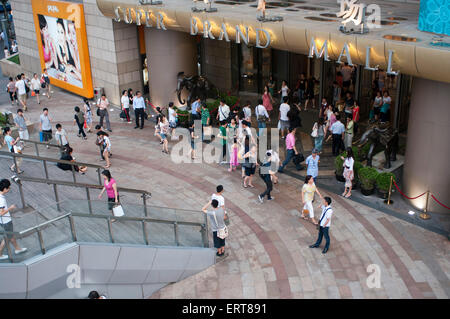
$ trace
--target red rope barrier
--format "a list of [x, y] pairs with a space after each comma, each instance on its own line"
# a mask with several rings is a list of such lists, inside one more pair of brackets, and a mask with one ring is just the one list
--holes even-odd
[[436, 196], [435, 198], [433, 194], [431, 194], [431, 197], [439, 204], [445, 208], [450, 209], [450, 207], [448, 207], [440, 202], [441, 201], [437, 200]]
[[426, 192], [425, 192], [422, 194], [418, 196], [414, 197], [409, 197], [402, 192], [395, 181], [394, 179], [393, 181], [395, 186], [400, 193], [402, 195], [406, 198], [411, 200], [416, 199], [426, 194]]

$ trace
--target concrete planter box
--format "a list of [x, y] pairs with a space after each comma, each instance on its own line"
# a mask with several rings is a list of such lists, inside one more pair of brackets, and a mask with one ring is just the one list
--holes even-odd
[[[10, 61], [6, 58], [5, 58], [1, 60], [0, 61], [0, 65], [2, 72], [3, 76], [8, 77], [14, 77], [21, 73], [22, 71], [21, 67], [20, 65]], [[13, 56], [15, 55], [11, 55], [9, 58]], [[17, 55], [18, 53], [14, 54]]]

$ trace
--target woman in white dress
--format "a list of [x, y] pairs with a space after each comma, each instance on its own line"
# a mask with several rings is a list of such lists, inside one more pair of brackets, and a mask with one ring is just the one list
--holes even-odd
[[343, 176], [345, 179], [345, 190], [343, 194], [341, 195], [347, 198], [351, 196], [352, 185], [352, 181], [354, 177], [353, 167], [354, 163], [353, 153], [352, 148], [348, 147], [346, 151], [347, 157], [345, 158], [341, 156], [341, 159], [344, 160], [344, 164], [343, 162], [344, 169]]

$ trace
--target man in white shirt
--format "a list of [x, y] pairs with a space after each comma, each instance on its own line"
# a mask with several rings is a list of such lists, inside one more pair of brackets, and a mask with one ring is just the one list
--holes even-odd
[[[7, 232], [13, 232], [13, 225], [11, 217], [10, 211], [16, 208], [16, 206], [12, 205], [8, 208], [5, 196], [10, 190], [10, 185], [11, 185], [10, 181], [6, 179], [2, 179], [0, 182], [0, 225], [3, 230]], [[6, 243], [6, 237], [9, 241], [14, 246], [15, 250], [15, 254], [24, 253], [28, 248], [20, 248], [16, 241], [15, 237], [11, 234], [6, 234], [2, 240], [0, 244], [0, 260], [5, 260], [9, 258], [8, 255], [3, 255], [3, 251], [5, 247]]]
[[23, 107], [24, 111], [27, 111], [27, 107], [26, 103], [27, 97], [26, 90], [25, 75], [23, 74], [21, 74], [21, 76], [19, 80], [17, 81], [15, 85], [17, 90], [18, 98]]
[[[145, 106], [145, 102], [140, 91], [137, 91], [136, 94], [135, 98], [133, 100], [133, 108], [135, 112], [136, 124], [135, 128], [136, 130], [139, 126], [141, 130], [144, 126]], [[140, 126], [139, 123], [139, 117], [141, 120]]]
[[311, 248], [318, 248], [322, 241], [323, 236], [325, 236], [326, 243], [324, 248], [322, 252], [323, 254], [327, 253], [330, 245], [329, 228], [331, 224], [331, 219], [333, 212], [331, 205], [331, 197], [323, 197], [322, 213], [319, 220], [319, 231], [318, 238], [315, 244], [308, 246]]
[[220, 104], [218, 109], [218, 113], [216, 119], [219, 119], [220, 122], [225, 121], [227, 121], [229, 117], [230, 109], [223, 99], [221, 99]]
[[287, 104], [288, 98], [286, 95], [284, 98], [283, 96], [283, 102], [280, 106], [279, 113], [280, 129], [281, 133], [281, 136], [282, 140], [285, 136], [285, 132], [289, 129], [289, 117], [288, 119], [287, 113], [289, 112], [290, 108], [289, 104]]
[[265, 133], [264, 132], [264, 131], [266, 127], [266, 122], [269, 121], [269, 116], [267, 111], [263, 104], [263, 100], [262, 99], [258, 99], [258, 104], [255, 108], [255, 114], [257, 119], [259, 131], [258, 129], [258, 137]]
[[250, 109], [251, 102], [249, 101], [247, 101], [245, 106], [243, 108], [244, 118], [245, 120], [250, 122], [251, 120], [251, 107]]
[[97, 105], [99, 109], [100, 123], [99, 123], [103, 128], [103, 121], [105, 118], [106, 124], [106, 129], [110, 132], [112, 132], [110, 125], [108, 109], [110, 103], [109, 102], [105, 94], [102, 94], [101, 98], [98, 100]]
[[345, 130], [345, 126], [340, 121], [340, 115], [336, 115], [336, 122], [331, 126], [332, 136], [332, 152], [334, 156], [338, 156], [341, 149], [345, 150], [344, 144], [343, 142]]
[[218, 207], [222, 208], [225, 212], [225, 200], [223, 196], [222, 196], [224, 189], [223, 190], [223, 185], [218, 185], [216, 188], [216, 193], [213, 193], [211, 197], [211, 201], [212, 200], [216, 199], [217, 200], [219, 204]]
[[127, 90], [123, 90], [121, 100], [122, 109], [125, 113], [126, 117], [128, 123], [132, 123], [129, 116], [129, 107], [130, 101], [128, 96], [128, 92]]

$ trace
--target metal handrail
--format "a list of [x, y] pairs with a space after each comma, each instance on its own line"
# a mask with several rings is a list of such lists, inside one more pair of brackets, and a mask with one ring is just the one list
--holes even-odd
[[[96, 218], [106, 219], [108, 223], [108, 230], [111, 243], [114, 243], [114, 238], [111, 227], [112, 219], [116, 219], [119, 221], [133, 221], [142, 223], [143, 234], [145, 245], [149, 245], [148, 234], [144, 223], [153, 223], [172, 224], [174, 227], [174, 236], [176, 245], [180, 246], [178, 230], [178, 225], [197, 226], [201, 227], [201, 233], [203, 245], [205, 247], [209, 247], [208, 235], [207, 230], [207, 225], [203, 223], [179, 221], [170, 221], [146, 217], [132, 217], [128, 216], [114, 217], [109, 215], [87, 214], [70, 212], [19, 232], [15, 231], [12, 232], [8, 231], [0, 230], [0, 235], [12, 235], [18, 239], [26, 237], [35, 233], [37, 233], [42, 255], [46, 253], [46, 249], [42, 234], [42, 228], [51, 225], [60, 220], [68, 218], [72, 237], [72, 242], [76, 242], [77, 240], [75, 225], [73, 221], [73, 217]], [[8, 236], [5, 236], [9, 260], [13, 262], [12, 254], [9, 245], [9, 240]]]

